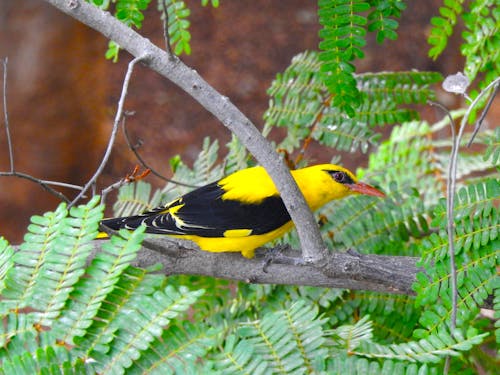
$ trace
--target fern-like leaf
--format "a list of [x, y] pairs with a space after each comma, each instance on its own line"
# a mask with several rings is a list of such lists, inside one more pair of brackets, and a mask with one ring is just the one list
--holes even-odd
[[408, 104], [425, 103], [429, 100], [435, 100], [435, 92], [429, 86], [442, 81], [442, 75], [436, 72], [428, 72], [408, 71], [406, 72], [396, 72], [364, 73], [356, 76], [360, 90], [364, 93], [372, 100], [383, 102], [389, 101], [399, 104]]
[[402, 1], [398, 0], [379, 0], [374, 2], [374, 8], [368, 16], [368, 31], [372, 32], [376, 31], [376, 41], [379, 43], [383, 43], [385, 39], [393, 40], [397, 39], [397, 35], [396, 30], [399, 24], [394, 18], [399, 18], [402, 11], [406, 8], [406, 4]]
[[88, 374], [91, 370], [82, 359], [72, 362], [70, 354], [66, 348], [59, 346], [49, 347], [37, 349], [33, 354], [26, 352], [24, 354], [16, 356], [9, 360], [2, 362], [0, 369], [0, 374], [32, 375], [33, 374], [76, 374]]
[[[184, 53], [188, 55], [191, 53], [191, 44], [190, 46], [191, 35], [189, 31], [190, 23], [187, 19], [190, 14], [190, 10], [186, 6], [185, 2], [181, 0], [159, 0], [164, 2], [167, 14], [168, 23], [167, 27], [168, 31], [169, 43], [173, 48], [173, 52], [177, 55]], [[167, 16], [163, 13], [163, 6], [159, 6], [162, 13], [162, 20]]]
[[13, 257], [14, 253], [13, 249], [5, 238], [0, 237], [0, 294], [5, 287], [5, 279], [6, 275], [11, 268], [14, 264]]
[[323, 74], [323, 81], [333, 97], [333, 104], [352, 117], [356, 114], [354, 110], [360, 103], [360, 94], [356, 86], [356, 82], [353, 75], [355, 68], [350, 62], [356, 58], [362, 58], [364, 54], [361, 49], [366, 43], [365, 36], [367, 19], [361, 14], [370, 8], [369, 4], [361, 0], [354, 1], [336, 0], [319, 0], [318, 5], [319, 22], [324, 28], [318, 33], [323, 40], [318, 44], [321, 51], [319, 58], [322, 63], [321, 70]]
[[158, 190], [151, 198], [151, 185], [148, 183], [141, 180], [122, 186], [119, 190], [118, 196], [113, 206], [114, 216], [118, 217], [121, 216], [129, 216], [138, 214], [148, 210], [151, 210], [159, 206], [161, 202], [161, 194]]
[[458, 17], [462, 13], [463, 9], [462, 6], [463, 0], [444, 0], [444, 6], [439, 9], [440, 16], [431, 18], [432, 29], [430, 31], [428, 42], [432, 47], [429, 51], [428, 55], [435, 60], [444, 50], [448, 42], [449, 37], [451, 36]]
[[124, 23], [128, 26], [134, 26], [139, 29], [142, 27], [142, 21], [144, 20], [144, 16], [143, 12], [148, 6], [151, 0], [116, 0], [116, 10], [115, 17], [119, 20]]
[[487, 148], [484, 154], [483, 159], [485, 161], [489, 161], [493, 165], [497, 166], [498, 169], [500, 165], [500, 127], [496, 127], [493, 135], [487, 136], [486, 140]]
[[90, 325], [94, 317], [97, 313], [105, 297], [111, 292], [123, 271], [135, 257], [144, 236], [145, 227], [139, 227], [136, 231], [119, 230], [120, 237], [116, 236], [112, 236], [109, 242], [103, 244], [102, 251], [98, 253], [86, 271], [89, 277], [83, 278], [75, 285], [71, 300], [68, 306], [65, 310], [54, 328], [55, 331], [60, 332], [61, 341], [72, 344], [74, 336], [82, 336]]
[[470, 8], [469, 12], [463, 14], [463, 18], [466, 29], [463, 33], [464, 42], [460, 49], [466, 59], [464, 71], [471, 81], [481, 72], [486, 72], [485, 79], [478, 85], [481, 89], [497, 78], [500, 73], [500, 6], [497, 1], [491, 0], [475, 0], [470, 3]]
[[280, 373], [301, 373], [304, 368], [310, 371], [317, 371], [321, 366], [321, 362], [317, 360], [325, 356], [325, 348], [321, 345], [324, 341], [322, 326], [325, 320], [316, 318], [318, 311], [314, 306], [306, 305], [304, 301], [299, 301], [288, 309], [267, 314], [260, 320], [242, 325], [238, 331], [240, 336], [251, 342], [255, 348], [256, 352], [262, 356], [274, 370]]
[[133, 296], [129, 302], [126, 314], [118, 316], [114, 323], [120, 327], [115, 333], [110, 352], [105, 356], [96, 357], [98, 364], [99, 371], [105, 373], [109, 372], [122, 373], [132, 365], [134, 361], [150, 348], [152, 342], [162, 334], [163, 330], [170, 322], [174, 318], [189, 308], [204, 291], [203, 290], [191, 291], [184, 287], [177, 290], [168, 285], [164, 290], [157, 291], [150, 296]]
[[21, 336], [21, 340], [26, 340], [26, 335], [36, 336], [36, 329], [35, 327], [36, 321], [34, 318], [33, 314], [13, 313], [5, 314], [2, 318], [3, 324], [0, 324], [0, 347], [5, 347], [7, 343], [9, 343], [13, 337]]
[[[455, 248], [457, 254], [464, 252], [468, 253], [472, 250], [479, 250], [481, 245], [485, 246], [488, 242], [496, 240], [498, 236], [500, 224], [497, 210], [495, 209], [494, 202], [500, 195], [500, 181], [497, 179], [488, 179], [488, 180], [460, 189], [457, 195], [457, 202], [455, 208], [456, 241]], [[440, 232], [431, 236], [424, 243], [424, 250], [422, 256], [423, 262], [427, 264], [432, 261], [441, 260], [447, 258], [448, 236], [444, 233]], [[441, 200], [439, 205], [435, 208], [435, 218], [432, 225], [444, 229], [446, 226], [446, 214], [445, 201]]]
[[187, 322], [181, 325], [174, 325], [165, 330], [161, 337], [157, 337], [150, 345], [153, 350], [144, 351], [142, 355], [131, 367], [127, 369], [127, 374], [191, 374], [197, 373], [198, 362], [205, 357], [208, 350], [213, 347], [217, 341], [217, 337], [221, 333], [216, 329], [208, 329], [200, 325], [196, 326]]
[[49, 212], [41, 216], [33, 216], [23, 243], [13, 257], [15, 267], [11, 267], [7, 273], [5, 279], [5, 288], [3, 291], [3, 299], [0, 306], [2, 310], [26, 307], [30, 302], [36, 289], [39, 284], [45, 277], [41, 271], [46, 263], [46, 260], [50, 253], [53, 252], [62, 230], [65, 225], [64, 220], [67, 214], [66, 205], [61, 203], [54, 212]]
[[224, 346], [220, 353], [217, 353], [208, 365], [210, 367], [210, 371], [223, 375], [244, 374], [272, 374], [271, 369], [261, 355], [257, 354], [253, 344], [247, 340], [238, 340], [236, 335], [229, 335], [225, 340]]
[[471, 346], [479, 345], [488, 334], [478, 334], [472, 333], [468, 336], [464, 336], [458, 329], [452, 336], [449, 332], [443, 331], [429, 336], [425, 339], [401, 344], [382, 345], [367, 341], [362, 341], [359, 348], [350, 353], [368, 358], [379, 358], [395, 360], [402, 360], [411, 362], [428, 363], [437, 363], [442, 361], [445, 356], [459, 356], [460, 352], [470, 350]]
[[[500, 223], [498, 212], [493, 202], [500, 196], [500, 185], [499, 181], [491, 179], [484, 182], [461, 189], [457, 194], [455, 222], [456, 233], [455, 250], [456, 273], [457, 279], [457, 326], [464, 327], [474, 318], [479, 311], [480, 306], [493, 291], [497, 275], [496, 270], [500, 248], [498, 238]], [[420, 322], [425, 329], [420, 329], [415, 332], [416, 337], [427, 337], [427, 335], [447, 329], [452, 315], [451, 276], [448, 255], [448, 235], [442, 228], [440, 233], [432, 235], [423, 241], [423, 249], [422, 262], [426, 270], [426, 274], [419, 273], [414, 288], [418, 294], [416, 301], [418, 306], [428, 306], [427, 310], [421, 315]], [[434, 221], [441, 228], [447, 227], [446, 210], [443, 203], [437, 206]]]
[[91, 243], [95, 238], [98, 232], [98, 225], [103, 216], [104, 205], [99, 205], [99, 199], [97, 195], [85, 205], [71, 208], [69, 216], [61, 222], [62, 226], [54, 246], [54, 250], [48, 253], [40, 272], [43, 276], [37, 283], [30, 306], [38, 311], [39, 323], [45, 326], [50, 326], [63, 308], [74, 285], [84, 273], [87, 260], [93, 247]]
[[342, 355], [329, 359], [326, 373], [331, 374], [341, 374], [358, 375], [373, 374], [396, 375], [437, 375], [442, 373], [439, 368], [432, 367], [427, 364], [419, 365], [419, 364], [389, 360], [385, 360], [381, 363], [375, 360], [371, 361], [363, 357]]
[[337, 251], [350, 248], [354, 248], [362, 252], [411, 255], [411, 249], [408, 245], [413, 240], [429, 233], [428, 219], [424, 206], [417, 192], [413, 189], [406, 189], [400, 192], [397, 184], [392, 184], [389, 188], [384, 190], [390, 193], [388, 198], [383, 201], [374, 199], [370, 197], [356, 197], [332, 203], [322, 209], [321, 213], [330, 219], [323, 226], [324, 230], [333, 234], [327, 242]]
[[[414, 307], [415, 297], [372, 292], [356, 291], [345, 297], [345, 304], [350, 304], [360, 316], [368, 315], [372, 318], [371, 322], [373, 327], [373, 336], [378, 343], [389, 343], [410, 341], [413, 332], [418, 322], [420, 310]], [[349, 315], [347, 321], [352, 319]]]
[[[121, 274], [111, 290], [109, 287], [101, 292], [102, 296], [96, 293], [96, 303], [87, 305], [93, 308], [98, 307], [97, 313], [89, 308], [89, 313], [83, 314], [84, 318], [80, 319], [81, 323], [73, 325], [87, 326], [89, 318], [93, 318], [91, 324], [85, 330], [83, 336], [73, 338], [76, 346], [76, 350], [81, 357], [90, 358], [106, 354], [109, 350], [109, 346], [115, 334], [116, 330], [121, 327], [113, 322], [118, 319], [120, 315], [127, 313], [127, 308], [129, 301], [133, 295], [149, 295], [160, 288], [165, 279], [160, 275], [148, 273], [147, 271], [128, 266]], [[91, 283], [84, 287], [92, 288]], [[97, 261], [95, 265], [100, 264], [101, 262]], [[90, 274], [94, 274], [91, 270]]]
[[368, 320], [370, 316], [366, 315], [353, 325], [347, 325], [341, 326], [331, 331], [326, 333], [332, 341], [331, 346], [344, 351], [349, 354], [354, 350], [359, 347], [362, 341], [372, 340], [372, 322]]
[[369, 146], [377, 143], [378, 135], [370, 128], [380, 125], [404, 122], [417, 118], [418, 114], [415, 110], [400, 107], [407, 104], [421, 103], [434, 98], [434, 93], [428, 86], [442, 79], [439, 74], [425, 72], [369, 73], [354, 76], [357, 86], [362, 93], [362, 99], [353, 117], [348, 118], [338, 109], [333, 101], [334, 95], [329, 93], [321, 78], [321, 63], [316, 53], [308, 52], [293, 57], [291, 65], [282, 74], [278, 74], [268, 92], [271, 96], [270, 105], [264, 116], [266, 123], [264, 134], [268, 134], [273, 126], [286, 126], [288, 131], [286, 139], [278, 146], [290, 152], [299, 147], [300, 143], [310, 136], [328, 146], [347, 151], [353, 152], [360, 148], [365, 153]]
[[216, 164], [219, 147], [217, 141], [211, 142], [209, 137], [206, 137], [203, 142], [203, 146], [201, 151], [195, 161], [192, 169], [180, 161], [176, 162], [175, 173], [172, 180], [176, 181], [189, 182], [191, 187], [173, 183], [169, 183], [161, 190], [162, 198], [162, 202], [168, 202], [192, 190], [197, 186], [202, 186], [220, 179], [223, 175], [223, 167]]
[[249, 167], [249, 157], [248, 153], [245, 148], [242, 144], [240, 140], [233, 134], [230, 141], [226, 145], [228, 149], [228, 152], [224, 159], [224, 175], [228, 175], [242, 169]]

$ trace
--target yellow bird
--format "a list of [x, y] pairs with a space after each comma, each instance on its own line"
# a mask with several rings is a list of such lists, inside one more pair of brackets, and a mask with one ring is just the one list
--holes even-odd
[[[162, 234], [193, 241], [203, 250], [211, 252], [241, 252], [244, 257], [253, 258], [255, 249], [274, 239], [281, 237], [293, 227], [293, 223], [285, 206], [273, 182], [263, 167], [258, 166], [238, 171], [218, 181], [196, 189], [163, 206], [136, 216], [105, 219], [101, 224], [116, 231], [121, 228], [134, 229], [144, 224], [148, 233]], [[384, 193], [369, 185], [358, 181], [352, 172], [342, 167], [331, 164], [323, 164], [290, 171], [311, 210], [314, 211], [334, 199], [340, 199], [356, 193], [380, 197], [385, 197]]]

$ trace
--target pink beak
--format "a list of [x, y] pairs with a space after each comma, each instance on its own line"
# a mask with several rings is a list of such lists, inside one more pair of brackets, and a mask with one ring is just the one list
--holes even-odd
[[385, 197], [386, 195], [382, 192], [375, 188], [367, 184], [360, 182], [357, 183], [348, 185], [351, 190], [351, 191], [362, 194], [371, 196], [380, 197]]

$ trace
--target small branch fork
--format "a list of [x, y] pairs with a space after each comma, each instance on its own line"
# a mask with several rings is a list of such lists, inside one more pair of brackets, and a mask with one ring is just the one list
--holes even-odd
[[115, 183], [107, 187], [101, 191], [101, 203], [105, 205], [106, 197], [111, 191], [116, 190], [125, 185], [145, 178], [152, 171], [149, 169], [145, 169], [143, 172], [139, 173], [139, 166], [136, 166], [131, 174], [127, 174], [126, 176]]
[[184, 183], [182, 182], [167, 178], [148, 165], [144, 159], [143, 159], [138, 150], [143, 144], [143, 142], [140, 138], [134, 145], [131, 139], [126, 124], [126, 118], [134, 113], [125, 111], [122, 122], [122, 127], [126, 142], [130, 150], [132, 151], [139, 162], [144, 168], [150, 170], [151, 174], [152, 174], [166, 182], [170, 182], [174, 184], [192, 188], [196, 188], [199, 186]]
[[467, 142], [467, 147], [471, 146], [473, 142], [475, 137], [480, 129], [489, 110], [500, 88], [500, 79], [497, 79], [489, 85], [487, 89], [483, 90], [488, 92], [488, 88], [493, 86], [493, 92], [490, 97], [482, 113], [475, 126], [474, 130], [468, 143]]

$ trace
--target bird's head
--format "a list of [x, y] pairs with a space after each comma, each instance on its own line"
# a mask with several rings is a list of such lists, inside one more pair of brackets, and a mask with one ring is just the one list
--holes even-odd
[[323, 171], [329, 175], [336, 190], [342, 192], [346, 195], [354, 194], [354, 193], [378, 197], [385, 197], [384, 193], [372, 186], [357, 180], [353, 173], [345, 168], [333, 164], [329, 164], [324, 166]]
[[383, 197], [386, 195], [377, 189], [363, 182], [359, 182], [352, 172], [343, 167], [332, 164], [321, 164], [291, 171], [310, 208], [314, 211], [332, 200], [340, 199], [353, 194], [361, 194], [379, 197]]

